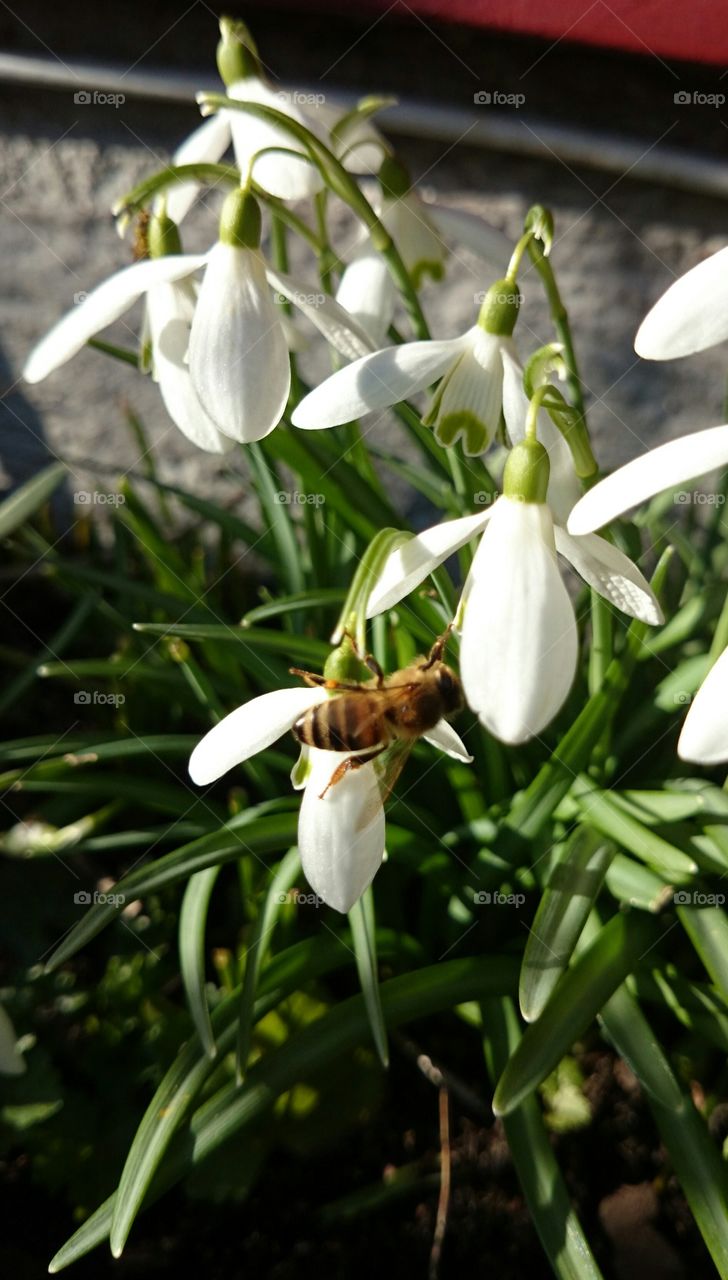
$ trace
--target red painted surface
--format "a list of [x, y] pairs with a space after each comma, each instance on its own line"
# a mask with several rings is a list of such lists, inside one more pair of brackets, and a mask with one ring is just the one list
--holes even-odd
[[728, 5], [725, 0], [341, 0], [313, 6], [310, 0], [298, 0], [308, 8], [325, 7], [339, 12], [380, 14], [400, 20], [419, 15], [422, 19], [478, 26], [556, 41], [561, 39], [666, 58], [728, 65]]

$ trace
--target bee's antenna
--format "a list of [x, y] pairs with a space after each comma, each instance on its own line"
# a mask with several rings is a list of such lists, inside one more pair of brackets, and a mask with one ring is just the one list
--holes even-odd
[[422, 669], [426, 670], [432, 667], [436, 662], [440, 661], [441, 657], [454, 626], [454, 622], [452, 620], [447, 626], [443, 634], [436, 639], [429, 653], [427, 661], [423, 664]]

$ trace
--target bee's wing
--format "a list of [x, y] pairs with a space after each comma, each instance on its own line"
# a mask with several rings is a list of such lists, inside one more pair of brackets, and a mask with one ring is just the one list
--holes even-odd
[[406, 763], [414, 744], [414, 740], [395, 739], [379, 757], [372, 762], [376, 774], [382, 804], [386, 804], [400, 774]]

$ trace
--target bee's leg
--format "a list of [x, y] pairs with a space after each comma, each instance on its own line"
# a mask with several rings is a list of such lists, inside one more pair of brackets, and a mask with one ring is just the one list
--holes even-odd
[[422, 670], [427, 670], [440, 660], [450, 635], [453, 629], [453, 622], [450, 622], [442, 635], [436, 639], [431, 649], [427, 660], [423, 666]]
[[386, 748], [388, 744], [385, 743], [369, 752], [355, 756], [349, 756], [337, 766], [319, 798], [323, 799], [329, 790], [339, 782], [349, 772], [357, 769], [378, 757]]
[[384, 683], [384, 672], [374, 656], [368, 653], [362, 654], [358, 647], [355, 637], [349, 632], [345, 630], [343, 633], [344, 637], [348, 638], [352, 646], [354, 653], [358, 660], [370, 670], [377, 680], [379, 688]]
[[294, 668], [290, 668], [289, 673], [302, 679], [308, 686], [318, 687], [326, 684], [326, 678], [322, 675], [306, 671], [302, 669]]

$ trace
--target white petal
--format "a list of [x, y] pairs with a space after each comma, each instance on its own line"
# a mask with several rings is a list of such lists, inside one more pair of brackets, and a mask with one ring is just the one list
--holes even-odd
[[390, 554], [368, 602], [367, 617], [371, 618], [393, 606], [407, 595], [445, 560], [483, 530], [494, 509], [491, 507], [473, 515], [443, 522], [426, 530], [407, 541]]
[[205, 264], [208, 255], [170, 255], [165, 257], [137, 262], [114, 274], [96, 288], [58, 322], [33, 350], [24, 368], [22, 375], [28, 383], [37, 383], [76, 354], [92, 336], [105, 328], [131, 307], [133, 303], [153, 285], [182, 278]]
[[573, 607], [557, 567], [550, 512], [546, 506], [500, 498], [494, 508], [471, 568], [469, 591], [462, 628], [460, 672], [467, 701], [490, 731], [507, 743], [522, 743], [540, 732], [556, 714], [568, 695], [576, 670], [578, 642]]
[[375, 347], [379, 348], [385, 343], [387, 332], [394, 316], [397, 293], [391, 274], [383, 257], [373, 247], [370, 242], [366, 242], [343, 272], [336, 296], [337, 302], [356, 319], [370, 337]]
[[252, 699], [226, 716], [206, 734], [194, 750], [189, 760], [189, 774], [196, 785], [206, 785], [213, 782], [233, 767], [269, 746], [285, 733], [308, 708], [324, 700], [328, 696], [324, 688], [297, 688], [278, 689]]
[[299, 848], [304, 872], [311, 887], [326, 903], [342, 913], [348, 912], [370, 884], [383, 859], [385, 840], [385, 819], [377, 775], [371, 762], [348, 772], [321, 797], [337, 766], [349, 757], [344, 753], [311, 750], [311, 772], [307, 781], [299, 817]]
[[657, 360], [670, 359], [698, 352], [728, 338], [728, 248], [724, 248], [693, 268], [671, 285], [653, 307], [643, 321], [635, 338], [635, 350], [641, 357]]
[[341, 306], [318, 286], [295, 280], [290, 276], [267, 267], [267, 278], [276, 290], [296, 306], [319, 330], [333, 347], [348, 360], [357, 359], [372, 351], [373, 345], [366, 330]]
[[[537, 426], [538, 438], [549, 454], [550, 472], [547, 496], [548, 504], [559, 523], [565, 523], [569, 514], [581, 495], [582, 489], [574, 468], [574, 463], [568, 444], [545, 410], [538, 413]], [[525, 439], [525, 425], [529, 402], [522, 387], [523, 369], [511, 349], [504, 347], [502, 352], [504, 369], [503, 398], [503, 409], [508, 435], [512, 445]]]
[[728, 648], [721, 655], [709, 672], [693, 701], [685, 721], [678, 743], [678, 755], [684, 760], [706, 765], [716, 764], [728, 760]]
[[147, 309], [153, 353], [153, 376], [158, 383], [164, 404], [173, 421], [186, 437], [199, 447], [211, 453], [225, 453], [234, 446], [234, 442], [219, 431], [202, 407], [194, 389], [186, 359], [195, 300], [193, 292], [185, 282], [158, 285], [149, 290], [147, 297]]
[[500, 423], [503, 399], [503, 369], [502, 349], [510, 340], [497, 337], [482, 330], [478, 324], [469, 331], [470, 341], [443, 379], [423, 420], [427, 424], [433, 426], [436, 437], [443, 446], [449, 447], [462, 438], [463, 452], [468, 456], [478, 456], [486, 450]]
[[597, 484], [582, 497], [573, 510], [568, 521], [569, 533], [584, 534], [602, 526], [661, 491], [689, 482], [720, 467], [728, 466], [728, 425], [721, 425], [679, 438], [648, 452], [624, 466]]
[[430, 219], [440, 231], [448, 243], [453, 242], [461, 244], [475, 253], [492, 267], [494, 276], [501, 276], [507, 269], [512, 251], [512, 244], [504, 234], [476, 215], [434, 202], [425, 202], [425, 210]]
[[473, 759], [462, 740], [446, 719], [441, 719], [435, 727], [428, 733], [423, 735], [425, 740], [452, 758], [469, 764]]
[[317, 118], [328, 134], [327, 143], [349, 172], [360, 174], [377, 175], [385, 155], [390, 148], [370, 117], [351, 119], [341, 135], [331, 136], [334, 130], [347, 112], [342, 112], [340, 107], [332, 107], [325, 103], [319, 103], [316, 109]]
[[212, 251], [202, 283], [191, 331], [189, 352], [190, 370], [195, 390], [207, 413], [223, 433], [243, 443], [259, 440], [269, 434], [279, 422], [286, 405], [290, 386], [290, 367], [287, 347], [280, 320], [270, 294], [263, 262], [258, 252], [218, 243]]
[[664, 620], [661, 608], [647, 581], [634, 563], [616, 547], [597, 535], [591, 534], [574, 537], [557, 525], [555, 531], [556, 550], [563, 555], [587, 583], [626, 614], [652, 625], [660, 625]]
[[337, 371], [302, 400], [291, 418], [295, 426], [307, 429], [318, 429], [349, 423], [367, 412], [388, 407], [421, 390], [439, 378], [463, 348], [466, 338], [460, 337], [455, 339], [419, 341], [386, 348], [365, 357]]
[[[220, 160], [229, 146], [231, 139], [231, 133], [228, 113], [222, 111], [211, 116], [195, 129], [174, 153], [172, 160], [173, 165], [178, 166], [195, 163], [214, 163]], [[166, 213], [178, 226], [191, 206], [201, 188], [201, 184], [191, 181], [173, 185], [166, 193]]]
[[382, 203], [381, 221], [392, 237], [416, 288], [419, 288], [425, 276], [438, 280], [443, 277], [447, 248], [439, 232], [429, 217], [426, 207], [414, 190], [396, 199], [385, 197]]
[[[322, 188], [323, 181], [317, 167], [307, 160], [293, 155], [272, 153], [261, 157], [254, 163], [254, 179], [270, 194], [284, 200], [298, 200], [314, 194]], [[229, 114], [237, 163], [244, 177], [247, 173], [251, 159], [261, 150], [272, 147], [283, 148], [296, 152], [303, 157], [303, 147], [292, 136], [276, 126], [233, 109]], [[292, 101], [289, 93], [271, 89], [256, 77], [250, 77], [229, 87], [228, 96], [237, 100], [255, 102], [272, 108], [305, 125], [315, 133], [320, 132], [312, 121], [304, 116]]]

